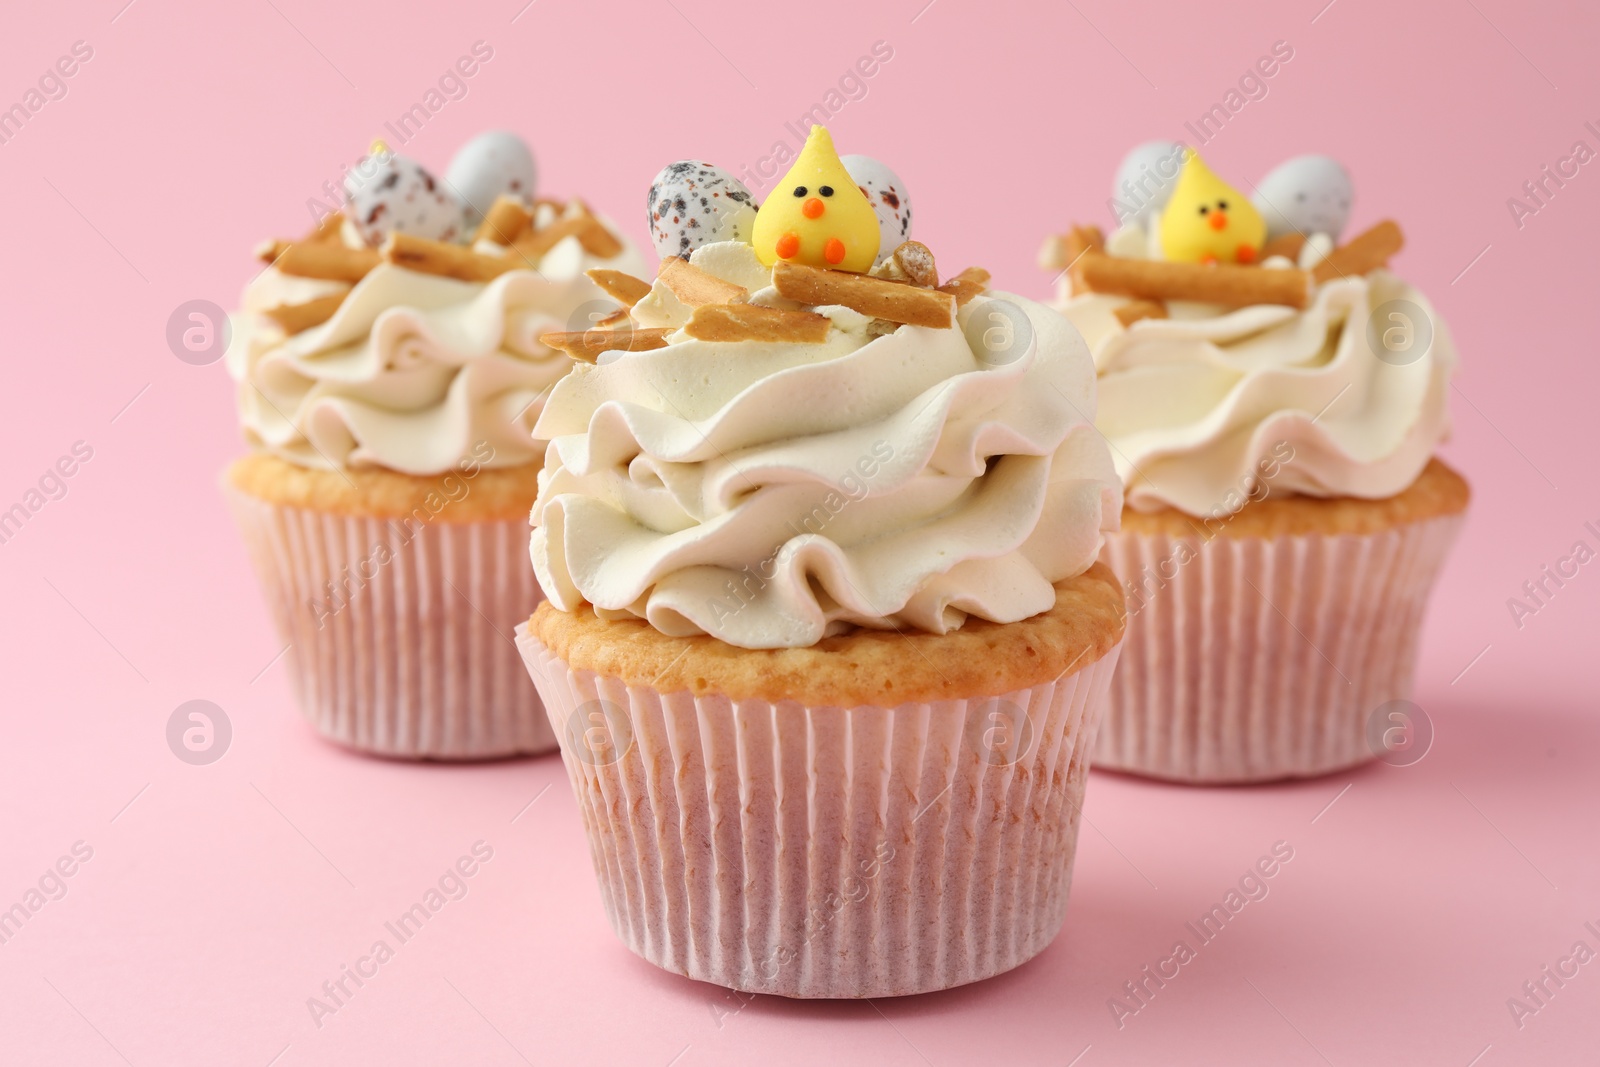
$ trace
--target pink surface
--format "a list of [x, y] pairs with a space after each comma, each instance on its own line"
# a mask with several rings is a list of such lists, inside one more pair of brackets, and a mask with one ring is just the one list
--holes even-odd
[[[1518, 628], [1506, 601], [1580, 539], [1600, 548], [1600, 480], [1593, 454], [1595, 234], [1600, 178], [1589, 163], [1519, 228], [1505, 202], [1580, 139], [1600, 148], [1595, 13], [1572, 4], [1311, 2], [1174, 5], [1154, 13], [1100, 0], [1064, 5], [807, 3], [772, 16], [702, 0], [641, 4], [455, 3], [399, 16], [393, 4], [100, 2], [19, 7], [0, 41], [0, 98], [20, 98], [79, 39], [94, 54], [1, 150], [8, 386], [0, 400], [0, 507], [16, 502], [79, 440], [94, 454], [0, 552], [7, 742], [0, 752], [0, 908], [20, 899], [79, 840], [94, 852], [0, 951], [0, 1062], [56, 1064], [635, 1063], [1322, 1063], [1579, 1063], [1600, 1038], [1600, 962], [1585, 966], [1519, 1027], [1506, 1002], [1600, 928], [1595, 637], [1600, 613], [1600, 564], [1587, 564]], [[1032, 257], [1044, 231], [1103, 214], [1109, 174], [1132, 141], [1178, 135], [1280, 39], [1295, 55], [1205, 149], [1220, 173], [1256, 178], [1286, 155], [1319, 150], [1343, 159], [1357, 178], [1356, 226], [1395, 216], [1411, 242], [1397, 264], [1449, 319], [1464, 357], [1448, 458], [1472, 478], [1477, 501], [1428, 620], [1417, 698], [1438, 733], [1426, 759], [1280, 787], [1197, 791], [1095, 774], [1065, 932], [1040, 958], [1011, 975], [960, 991], [877, 1004], [748, 1003], [657, 971], [628, 955], [605, 926], [565, 774], [553, 758], [476, 767], [417, 767], [358, 758], [319, 744], [291, 706], [269, 621], [215, 482], [239, 446], [224, 370], [179, 363], [163, 339], [169, 313], [185, 300], [234, 301], [256, 239], [305, 228], [305, 200], [480, 38], [495, 56], [403, 151], [438, 167], [471, 132], [504, 125], [531, 138], [547, 190], [582, 194], [642, 236], [643, 189], [661, 163], [688, 155], [751, 166], [880, 39], [894, 54], [830, 123], [840, 147], [888, 159], [914, 191], [918, 235], [949, 265], [987, 264], [1004, 288], [1046, 294]], [[1295, 851], [1269, 887], [1120, 1029], [1107, 1004], [1279, 840]], [[478, 840], [494, 849], [466, 888], [319, 1028], [305, 1005]], [[167, 718], [189, 699], [216, 701], [233, 723], [231, 748], [209, 767], [181, 763], [166, 747]]]

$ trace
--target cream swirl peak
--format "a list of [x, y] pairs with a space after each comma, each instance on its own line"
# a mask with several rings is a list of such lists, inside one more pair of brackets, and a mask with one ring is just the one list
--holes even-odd
[[1449, 333], [1425, 297], [1384, 268], [1402, 243], [1398, 226], [1385, 221], [1335, 248], [1336, 232], [1300, 232], [1296, 218], [1342, 226], [1343, 213], [1298, 211], [1299, 201], [1349, 205], [1349, 179], [1330, 160], [1278, 169], [1287, 177], [1260, 187], [1290, 199], [1258, 205], [1274, 222], [1269, 230], [1246, 199], [1202, 167], [1191, 153], [1178, 183], [1158, 214], [1128, 222], [1107, 239], [1091, 226], [1047, 241], [1040, 262], [1065, 273], [1057, 307], [1080, 329], [1093, 353], [1099, 380], [1098, 427], [1109, 440], [1130, 506], [1149, 511], [1169, 506], [1199, 517], [1225, 514], [1267, 491], [1376, 499], [1400, 494], [1418, 477], [1449, 430], [1448, 393], [1458, 358]]
[[[853, 626], [949, 631], [972, 615], [998, 622], [1020, 621], [1054, 605], [1054, 583], [1087, 570], [1119, 518], [1120, 488], [1105, 443], [1094, 429], [1095, 379], [1085, 343], [1058, 314], [1016, 296], [978, 295], [977, 271], [941, 289], [802, 267], [764, 267], [749, 244], [724, 242], [699, 247], [686, 265], [723, 289], [667, 268], [634, 308], [665, 324], [630, 331], [661, 336], [659, 348], [620, 341], [557, 383], [533, 433], [550, 440], [533, 515], [532, 563], [549, 600], [568, 611], [587, 601], [603, 618], [641, 617], [666, 634], [707, 634], [746, 648], [801, 647]], [[923, 311], [876, 304], [887, 290], [949, 298], [943, 326], [897, 323], [859, 307], [908, 318]], [[886, 260], [881, 275], [912, 268], [934, 283], [932, 257], [918, 247]], [[821, 287], [828, 300], [797, 299], [798, 285]], [[691, 304], [714, 290], [728, 297], [724, 303]]]
[[[322, 219], [315, 231], [297, 242], [270, 242], [261, 252], [268, 265], [246, 288], [228, 356], [244, 433], [251, 446], [307, 468], [378, 466], [417, 476], [446, 472], [487, 444], [493, 449], [489, 467], [537, 462], [544, 449], [530, 435], [544, 396], [571, 363], [538, 340], [542, 333], [597, 319], [614, 307], [584, 274], [595, 267], [638, 269], [639, 255], [580, 201], [532, 200], [531, 157], [513, 152], [485, 153], [479, 138], [462, 155], [474, 167], [452, 166], [480, 197], [499, 189], [499, 197], [477, 224], [467, 224], [476, 210], [413, 163], [380, 149], [350, 173], [357, 185], [342, 211]], [[512, 135], [497, 134], [496, 148]]]

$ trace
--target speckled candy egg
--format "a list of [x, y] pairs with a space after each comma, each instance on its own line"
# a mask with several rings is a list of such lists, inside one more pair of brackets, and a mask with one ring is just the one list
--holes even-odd
[[871, 157], [860, 155], [841, 156], [842, 163], [871, 203], [879, 220], [880, 242], [876, 262], [881, 263], [890, 256], [899, 245], [910, 239], [912, 213], [909, 195], [904, 184], [888, 166]]
[[1114, 216], [1119, 225], [1135, 222], [1145, 225], [1158, 216], [1170, 198], [1183, 164], [1185, 149], [1174, 141], [1153, 141], [1138, 145], [1125, 156], [1114, 177], [1111, 204]]
[[685, 160], [670, 164], [660, 171], [650, 185], [647, 202], [651, 239], [657, 254], [664, 259], [671, 256], [686, 256], [700, 246], [720, 240], [750, 241], [757, 211], [754, 199], [745, 186], [721, 168], [703, 161]]
[[1346, 170], [1337, 161], [1325, 156], [1307, 155], [1290, 159], [1272, 170], [1258, 185], [1252, 200], [1267, 222], [1269, 239], [1288, 233], [1299, 232], [1309, 236], [1318, 233], [1328, 234], [1336, 243], [1348, 221], [1353, 195], [1353, 184]]
[[412, 159], [381, 151], [361, 161], [345, 174], [345, 191], [350, 198], [349, 213], [350, 219], [369, 246], [377, 247], [394, 231], [439, 241], [460, 240], [464, 228], [463, 206], [455, 194]]
[[536, 166], [531, 150], [523, 139], [510, 132], [491, 130], [474, 137], [457, 152], [446, 173], [446, 181], [451, 190], [466, 202], [467, 220], [474, 228], [498, 197], [506, 195], [531, 205], [535, 196]]

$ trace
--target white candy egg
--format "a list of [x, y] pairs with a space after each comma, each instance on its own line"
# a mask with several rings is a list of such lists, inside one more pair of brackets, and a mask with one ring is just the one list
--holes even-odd
[[746, 187], [722, 168], [703, 161], [683, 160], [665, 166], [651, 183], [647, 197], [648, 223], [652, 242], [659, 257], [686, 256], [705, 244], [725, 240], [750, 241], [757, 211], [754, 199]]
[[344, 186], [350, 201], [348, 210], [351, 222], [369, 246], [377, 247], [394, 231], [439, 241], [457, 241], [463, 233], [463, 206], [453, 192], [413, 160], [384, 150], [363, 159], [345, 173]]
[[456, 153], [446, 173], [447, 184], [467, 203], [468, 222], [475, 226], [500, 195], [515, 197], [528, 205], [533, 202], [536, 184], [536, 165], [530, 149], [523, 139], [507, 131], [489, 130], [471, 139]]
[[1347, 223], [1353, 198], [1353, 184], [1347, 171], [1337, 161], [1325, 156], [1307, 155], [1290, 159], [1273, 169], [1258, 185], [1252, 201], [1267, 222], [1269, 239], [1288, 233], [1327, 234], [1336, 243]]
[[863, 155], [848, 155], [840, 158], [844, 167], [868, 197], [878, 218], [880, 230], [880, 243], [876, 262], [881, 263], [902, 243], [911, 239], [911, 202], [905, 185], [887, 165], [871, 157]]
[[1153, 141], [1140, 144], [1125, 156], [1115, 175], [1111, 203], [1113, 212], [1119, 225], [1135, 222], [1145, 225], [1158, 216], [1171, 196], [1184, 160], [1186, 150], [1176, 142]]

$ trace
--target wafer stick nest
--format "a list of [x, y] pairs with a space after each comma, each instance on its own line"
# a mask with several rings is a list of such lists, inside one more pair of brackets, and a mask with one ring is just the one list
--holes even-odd
[[1049, 270], [1063, 270], [1069, 268], [1086, 252], [1092, 250], [1104, 250], [1104, 237], [1102, 231], [1095, 226], [1074, 226], [1065, 234], [1048, 236], [1039, 254], [1040, 267]]
[[630, 307], [650, 293], [652, 287], [649, 282], [621, 271], [602, 268], [596, 268], [586, 271], [586, 275], [604, 292], [625, 306]]
[[841, 305], [873, 317], [896, 323], [938, 328], [953, 328], [957, 303], [954, 293], [850, 273], [779, 261], [773, 268], [773, 284], [781, 296], [814, 306]]
[[1275, 304], [1303, 308], [1310, 304], [1311, 273], [1296, 269], [1264, 269], [1254, 266], [1223, 264], [1207, 265], [1114, 257], [1097, 250], [1090, 250], [1081, 255], [1072, 269], [1074, 287], [1094, 292], [1122, 295], [1150, 301], [1186, 300], [1238, 307], [1260, 304]]
[[343, 303], [347, 293], [335, 293], [310, 300], [300, 304], [275, 306], [260, 313], [279, 325], [287, 335], [293, 335], [328, 321]]
[[272, 263], [282, 273], [295, 276], [357, 283], [383, 259], [378, 251], [365, 248], [351, 248], [334, 241], [302, 241], [288, 244], [273, 258]]
[[263, 242], [254, 250], [258, 258], [288, 275], [356, 283], [384, 260], [418, 271], [470, 281], [487, 281], [509, 270], [535, 266], [538, 260], [565, 237], [575, 236], [585, 251], [600, 258], [613, 258], [624, 250], [621, 242], [592, 213], [584, 202], [576, 199], [564, 205], [557, 201], [536, 202], [567, 213], [542, 229], [535, 227], [535, 214], [517, 199], [504, 196], [498, 198], [477, 230], [474, 240], [487, 239], [506, 247], [505, 255], [483, 255], [464, 245], [433, 241], [402, 233], [393, 233], [380, 249], [347, 246], [342, 240], [343, 214], [336, 211], [324, 217], [305, 237], [295, 240], [275, 239]]
[[1266, 242], [1261, 251], [1259, 258], [1262, 261], [1275, 256], [1281, 256], [1296, 263], [1307, 240], [1304, 234], [1298, 232], [1284, 233]]
[[664, 285], [687, 307], [696, 308], [703, 305], [742, 302], [748, 298], [748, 290], [695, 267], [685, 260], [674, 256], [662, 260], [656, 278]]
[[380, 250], [383, 258], [396, 265], [424, 273], [430, 273], [469, 282], [486, 282], [523, 265], [515, 256], [486, 256], [458, 244], [436, 241], [396, 232], [390, 235]]
[[770, 308], [747, 304], [707, 304], [696, 308], [684, 329], [687, 335], [698, 340], [717, 342], [753, 341], [757, 342], [815, 344], [827, 341], [831, 323], [827, 317], [817, 313]]
[[559, 219], [542, 229], [524, 229], [510, 244], [513, 253], [529, 261], [536, 261], [567, 236], [575, 236], [586, 252], [599, 258], [612, 258], [622, 251], [622, 244], [607, 228], [591, 215], [585, 213]]
[[550, 348], [561, 351], [579, 362], [596, 363], [601, 354], [608, 351], [649, 351], [667, 346], [667, 336], [673, 331], [663, 328], [622, 328], [612, 329], [596, 328], [584, 331], [547, 333], [540, 336], [540, 342]]
[[533, 226], [533, 215], [517, 198], [501, 195], [496, 200], [481, 222], [474, 236], [474, 241], [489, 240], [501, 245], [509, 246], [528, 229]]
[[[1302, 309], [1309, 305], [1312, 288], [1335, 278], [1364, 274], [1383, 265], [1404, 245], [1399, 225], [1386, 219], [1331, 252], [1314, 270], [1263, 268], [1253, 265], [1215, 264], [1208, 265], [1117, 257], [1105, 254], [1102, 231], [1092, 226], [1074, 226], [1068, 233], [1049, 237], [1040, 251], [1040, 263], [1048, 269], [1068, 269], [1074, 292], [1098, 292], [1133, 297], [1135, 302], [1118, 309], [1116, 315], [1126, 326], [1147, 317], [1165, 317], [1164, 301], [1185, 300], [1239, 307], [1257, 304], [1278, 304]], [[1297, 261], [1307, 239], [1299, 233], [1280, 236], [1263, 247], [1260, 260], [1279, 255]]]
[[1158, 301], [1142, 300], [1135, 300], [1115, 309], [1113, 314], [1125, 328], [1138, 321], [1151, 318], [1164, 319], [1168, 317], [1166, 305]]
[[1362, 275], [1387, 264], [1389, 258], [1400, 251], [1404, 243], [1403, 235], [1398, 224], [1391, 220], [1384, 220], [1358, 235], [1345, 244], [1334, 249], [1312, 272], [1314, 279], [1320, 283], [1347, 276]]
[[938, 287], [938, 291], [950, 294], [955, 297], [957, 308], [963, 307], [972, 299], [989, 288], [990, 274], [987, 270], [977, 267], [969, 267]]

